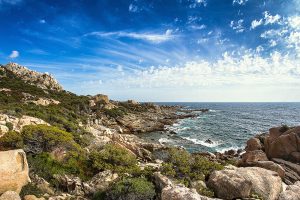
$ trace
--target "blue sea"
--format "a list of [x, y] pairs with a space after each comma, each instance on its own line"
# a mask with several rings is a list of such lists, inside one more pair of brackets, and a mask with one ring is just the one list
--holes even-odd
[[[276, 126], [280, 126], [284, 124], [291, 126], [300, 125], [300, 103], [156, 103], [160, 105], [178, 105], [182, 106], [186, 109], [200, 109], [205, 108], [209, 109], [209, 112], [194, 111], [197, 117], [193, 118], [188, 118], [180, 120], [172, 126], [167, 126], [166, 128], [169, 132], [173, 131], [177, 134], [173, 134], [166, 132], [156, 132], [144, 134], [141, 136], [145, 139], [153, 142], [157, 142], [168, 145], [184, 147], [191, 152], [203, 151], [216, 152], [223, 152], [230, 149], [243, 149], [247, 140], [251, 137], [259, 133], [268, 132], [269, 128]], [[208, 139], [213, 143], [206, 143]]]

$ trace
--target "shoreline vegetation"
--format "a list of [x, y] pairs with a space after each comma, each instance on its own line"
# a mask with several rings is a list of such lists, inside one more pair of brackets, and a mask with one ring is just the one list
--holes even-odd
[[[122, 102], [110, 100], [106, 95], [101, 94], [93, 96], [80, 96], [64, 90], [52, 76], [30, 70], [15, 63], [0, 66], [0, 200], [20, 199], [31, 200], [40, 200], [44, 199], [55, 200], [68, 199], [89, 200], [115, 199], [124, 200], [150, 200], [154, 199], [171, 200], [207, 200], [215, 198], [224, 199], [260, 199], [269, 200], [300, 199], [300, 127], [289, 127], [285, 125], [273, 128], [267, 133], [258, 135], [248, 140], [244, 150], [230, 150], [223, 153], [217, 152], [213, 153], [205, 152], [190, 153], [183, 148], [167, 146], [163, 144], [145, 141], [138, 135], [156, 131], [166, 131], [164, 126], [173, 124], [178, 120], [197, 116], [190, 110], [186, 110], [179, 106], [168, 106], [149, 103], [139, 103], [133, 100]], [[209, 108], [195, 110], [199, 112], [208, 112]]]

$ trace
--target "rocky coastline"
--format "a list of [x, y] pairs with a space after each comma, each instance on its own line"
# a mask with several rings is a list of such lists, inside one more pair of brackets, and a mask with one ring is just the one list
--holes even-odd
[[[170, 147], [163, 144], [148, 142], [140, 138], [138, 134], [156, 131], [166, 131], [165, 126], [170, 125], [183, 118], [196, 117], [191, 110], [186, 110], [178, 106], [161, 106], [150, 103], [139, 103], [133, 100], [122, 102], [110, 100], [107, 95], [83, 96], [78, 96], [64, 90], [53, 77], [43, 78], [49, 76], [28, 69], [17, 64], [11, 63], [0, 67], [0, 200], [65, 200], [77, 199], [82, 200], [118, 199], [141, 200], [147, 199], [176, 200], [242, 199], [289, 200], [300, 200], [300, 127], [291, 127], [283, 126], [270, 129], [268, 133], [258, 135], [248, 140], [245, 149], [237, 151], [231, 150], [221, 153], [198, 152], [192, 154], [181, 148]], [[209, 110], [205, 108], [196, 112], [208, 112]]]

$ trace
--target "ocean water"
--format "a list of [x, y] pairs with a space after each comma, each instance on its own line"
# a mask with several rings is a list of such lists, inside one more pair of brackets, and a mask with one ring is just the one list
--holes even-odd
[[[300, 125], [300, 103], [157, 103], [161, 105], [178, 105], [182, 106], [186, 109], [197, 109], [206, 108], [210, 111], [204, 113], [197, 111], [194, 112], [198, 117], [179, 120], [176, 124], [166, 127], [167, 130], [176, 132], [176, 134], [156, 132], [140, 135], [145, 139], [154, 142], [162, 143], [168, 145], [181, 146], [192, 152], [202, 151], [217, 152], [223, 152], [230, 149], [237, 149], [244, 148], [247, 140], [251, 137], [259, 133], [267, 132], [271, 127], [278, 126], [285, 124], [292, 126]], [[208, 139], [213, 143], [206, 143]]]

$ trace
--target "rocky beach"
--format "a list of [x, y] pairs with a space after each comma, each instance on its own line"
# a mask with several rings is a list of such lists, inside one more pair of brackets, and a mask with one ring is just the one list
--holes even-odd
[[[125, 200], [145, 200], [149, 199], [176, 200], [245, 199], [284, 200], [300, 200], [300, 127], [291, 127], [284, 125], [270, 129], [268, 133], [259, 134], [249, 139], [245, 145], [245, 149], [226, 151], [222, 153], [218, 152], [195, 152], [191, 153], [182, 148], [144, 140], [138, 135], [158, 131], [164, 134], [177, 134], [165, 128], [183, 119], [197, 117], [193, 111], [200, 113], [209, 112], [207, 108], [195, 110], [187, 110], [179, 106], [158, 105], [153, 103], [141, 103], [131, 100], [121, 102], [112, 100], [107, 96], [102, 94], [91, 96], [79, 96], [65, 90], [51, 75], [34, 71], [15, 63], [9, 63], [0, 67], [0, 200], [41, 200], [45, 199], [54, 200], [76, 199], [81, 200], [116, 199]], [[211, 144], [211, 139], [204, 141]]]

